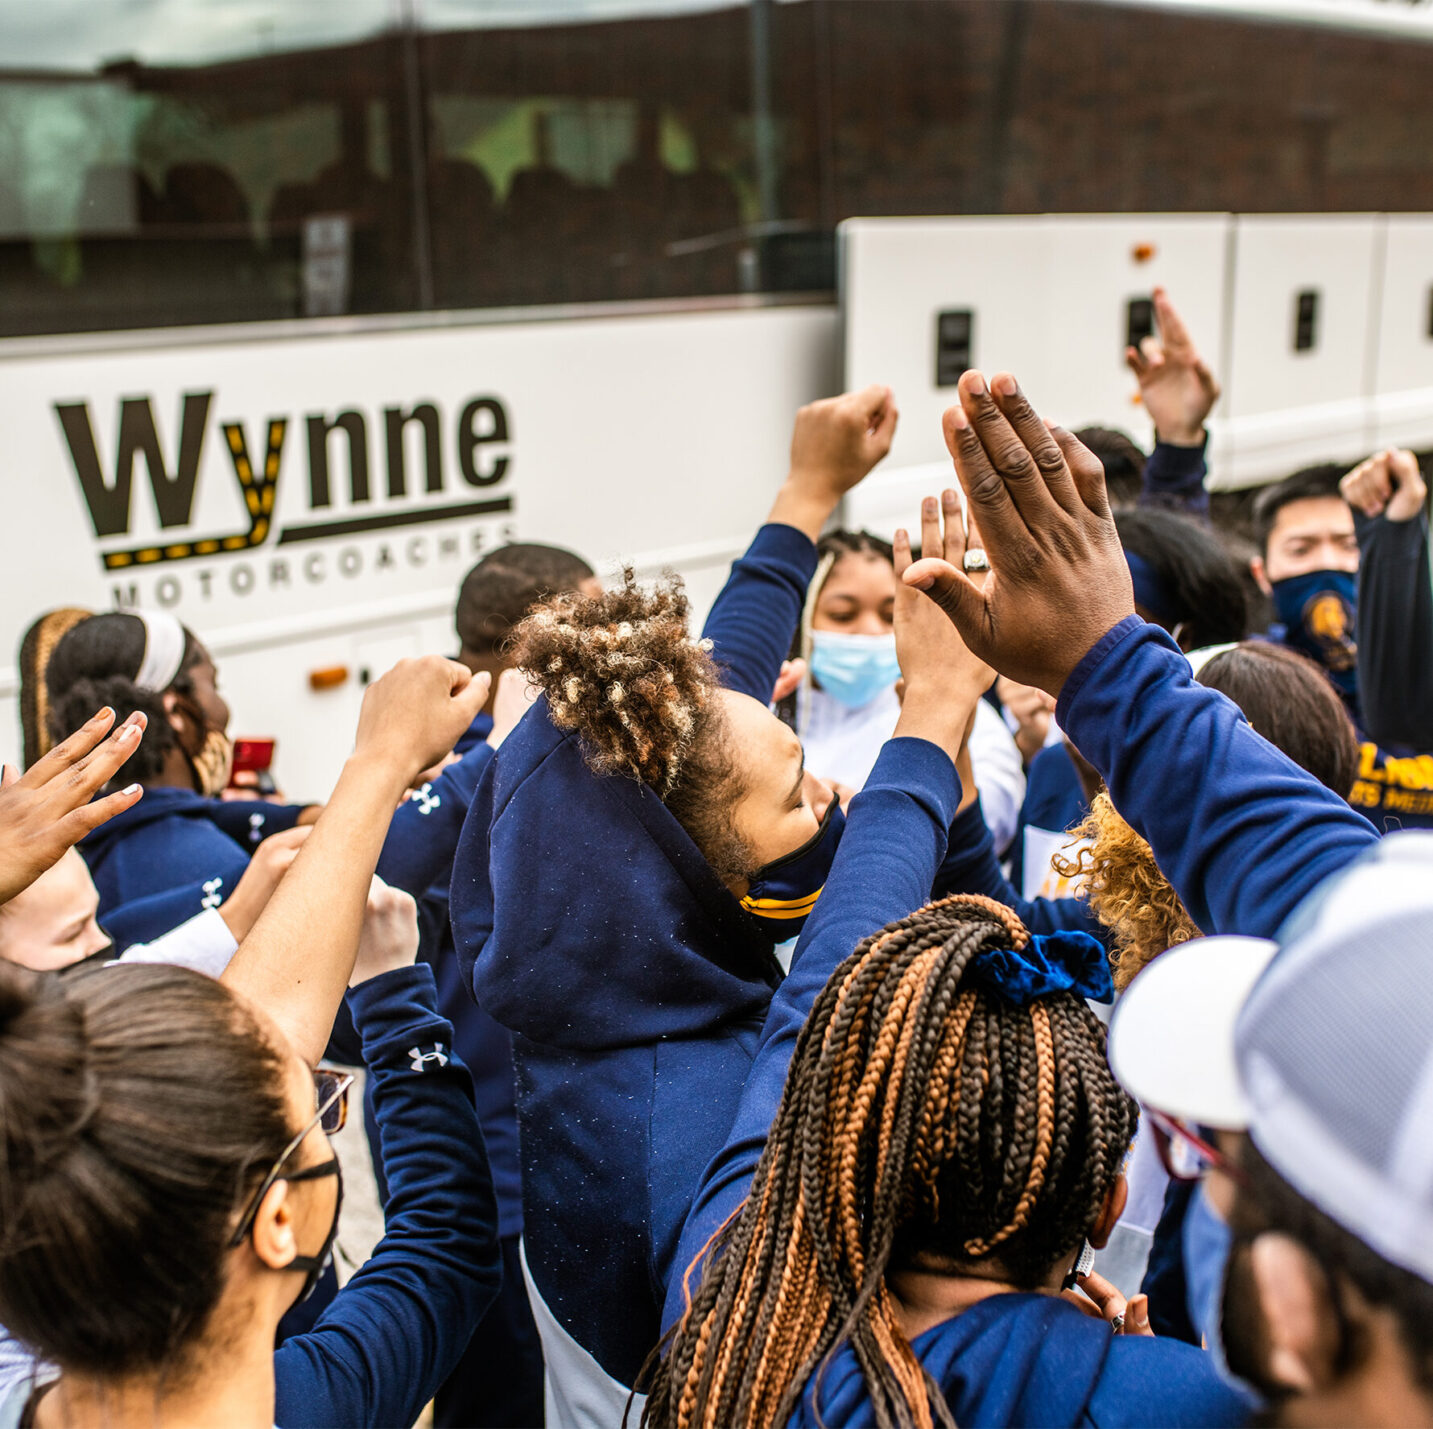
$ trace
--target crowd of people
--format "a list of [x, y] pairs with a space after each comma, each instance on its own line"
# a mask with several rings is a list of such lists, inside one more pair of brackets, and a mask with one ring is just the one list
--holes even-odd
[[[1410, 451], [1301, 471], [1259, 493], [1249, 529], [1234, 529], [1205, 494], [1204, 427], [1220, 389], [1167, 295], [1157, 291], [1158, 334], [1127, 356], [1158, 437], [1147, 456], [1118, 432], [1071, 433], [1039, 416], [1010, 373], [965, 372], [943, 425], [956, 479], [893, 533], [838, 529], [842, 500], [890, 450], [897, 397], [880, 385], [811, 404], [796, 414], [788, 478], [699, 630], [679, 579], [601, 578], [583, 556], [546, 544], [503, 545], [470, 571], [456, 599], [457, 654], [403, 661], [366, 690], [351, 755], [322, 805], [234, 787], [228, 707], [203, 639], [162, 611], [46, 611], [20, 649], [24, 765], [0, 779], [0, 1429], [161, 1426], [643, 1426], [1398, 1425], [1433, 1421], [1433, 1162], [1422, 1117], [1433, 1080], [1432, 892], [1433, 598], [1424, 476]], [[337, 1265], [350, 1092], [382, 1206], [383, 1237], [360, 1265]]]

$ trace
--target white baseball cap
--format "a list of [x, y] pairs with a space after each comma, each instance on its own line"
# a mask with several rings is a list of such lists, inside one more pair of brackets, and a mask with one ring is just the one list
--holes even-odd
[[1309, 896], [1284, 925], [1276, 942], [1225, 936], [1194, 940], [1164, 953], [1138, 974], [1114, 1009], [1109, 1042], [1110, 1065], [1125, 1088], [1143, 1104], [1187, 1121], [1247, 1133], [1266, 1161], [1296, 1191], [1391, 1263], [1433, 1283], [1433, 832], [1393, 834]]

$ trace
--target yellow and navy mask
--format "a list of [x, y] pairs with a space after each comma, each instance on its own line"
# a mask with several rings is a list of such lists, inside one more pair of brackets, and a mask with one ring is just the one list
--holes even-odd
[[845, 820], [838, 798], [833, 797], [819, 828], [810, 840], [791, 852], [764, 866], [751, 876], [747, 893], [741, 900], [741, 906], [779, 943], [799, 935], [825, 884], [843, 832]]

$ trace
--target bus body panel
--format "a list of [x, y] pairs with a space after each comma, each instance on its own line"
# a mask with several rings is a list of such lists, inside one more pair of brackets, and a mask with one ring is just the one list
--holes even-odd
[[[171, 610], [206, 641], [220, 664], [237, 734], [279, 736], [277, 775], [306, 798], [323, 795], [347, 752], [363, 671], [376, 675], [402, 653], [456, 649], [451, 616], [459, 580], [481, 554], [507, 538], [569, 545], [600, 565], [626, 560], [648, 575], [670, 565], [684, 575], [700, 612], [759, 523], [784, 473], [795, 408], [835, 387], [836, 316], [832, 308], [812, 305], [388, 331], [354, 331], [281, 339], [217, 332], [212, 342], [39, 356], [10, 350], [0, 369], [12, 501], [24, 501], [26, 535], [9, 550], [2, 644], [12, 660], [26, 624], [48, 607], [79, 603], [98, 610], [137, 604]], [[351, 677], [322, 692], [310, 691], [310, 673], [344, 666]], [[12, 665], [0, 678], [0, 698], [13, 702], [18, 678]]]

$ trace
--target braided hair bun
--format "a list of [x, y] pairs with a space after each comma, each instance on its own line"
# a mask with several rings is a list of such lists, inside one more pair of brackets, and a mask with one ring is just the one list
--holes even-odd
[[552, 598], [517, 625], [513, 639], [514, 659], [546, 693], [554, 724], [580, 734], [588, 767], [598, 774], [625, 774], [653, 787], [664, 799], [675, 789], [690, 754], [714, 718], [717, 675], [709, 653], [688, 634], [689, 604], [679, 577], [668, 575], [649, 589], [640, 587], [630, 567], [623, 569], [621, 583], [595, 599], [573, 591]]

